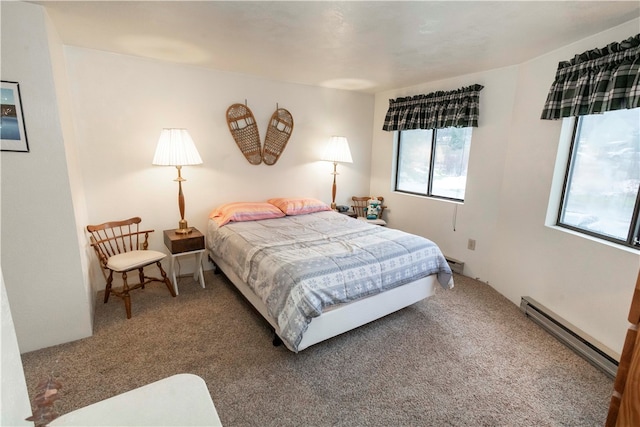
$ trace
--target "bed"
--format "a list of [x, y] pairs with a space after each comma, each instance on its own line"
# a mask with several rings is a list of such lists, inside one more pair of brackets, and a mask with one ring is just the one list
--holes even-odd
[[272, 326], [277, 336], [291, 351], [296, 352], [394, 312], [433, 295], [437, 284], [448, 290], [453, 287], [452, 273], [439, 247], [428, 239], [393, 229], [369, 224], [330, 210], [329, 206], [315, 199], [280, 198], [258, 203], [229, 203], [216, 208], [209, 217], [206, 240], [209, 257], [245, 297]]

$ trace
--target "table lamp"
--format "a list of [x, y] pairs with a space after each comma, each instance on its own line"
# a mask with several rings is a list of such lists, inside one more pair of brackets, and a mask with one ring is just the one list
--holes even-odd
[[164, 128], [161, 133], [153, 160], [152, 165], [171, 166], [176, 166], [178, 173], [177, 181], [179, 186], [178, 201], [179, 209], [181, 218], [179, 222], [179, 227], [174, 231], [179, 234], [187, 234], [191, 232], [184, 217], [185, 203], [182, 187], [182, 182], [186, 181], [181, 175], [181, 167], [187, 165], [197, 165], [203, 163], [192, 139], [186, 129], [172, 128]]
[[345, 163], [353, 163], [351, 154], [347, 138], [342, 136], [332, 136], [327, 145], [322, 160], [333, 162], [333, 173], [332, 198], [331, 209], [336, 210], [336, 205], [335, 201], [336, 193], [336, 177], [337, 173], [336, 168], [338, 162]]

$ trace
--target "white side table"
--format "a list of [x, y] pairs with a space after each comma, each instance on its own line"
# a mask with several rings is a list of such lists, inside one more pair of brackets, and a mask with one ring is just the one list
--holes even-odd
[[169, 250], [171, 254], [171, 260], [170, 265], [172, 273], [173, 284], [176, 295], [179, 295], [175, 266], [175, 262], [178, 257], [189, 255], [195, 255], [196, 259], [196, 268], [193, 277], [195, 281], [199, 281], [200, 285], [205, 289], [205, 283], [204, 279], [202, 261], [203, 253], [205, 252], [204, 237], [201, 232], [192, 227], [192, 232], [188, 234], [179, 234], [172, 230], [164, 230], [164, 239], [165, 245]]
[[65, 414], [53, 420], [48, 426], [181, 426], [222, 426], [221, 422], [204, 380], [194, 374], [178, 374], [107, 399]]

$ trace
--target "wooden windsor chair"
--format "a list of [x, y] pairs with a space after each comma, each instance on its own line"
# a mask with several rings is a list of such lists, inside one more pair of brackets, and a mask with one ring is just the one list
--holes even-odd
[[[173, 286], [162, 266], [160, 261], [165, 258], [166, 254], [148, 249], [148, 235], [155, 230], [139, 230], [141, 218], [135, 217], [125, 220], [108, 222], [97, 225], [88, 225], [87, 230], [90, 234], [91, 245], [94, 249], [102, 267], [108, 274], [105, 290], [104, 303], [108, 302], [109, 296], [113, 294], [123, 299], [124, 301], [127, 318], [131, 318], [131, 304], [129, 292], [135, 289], [142, 288], [152, 282], [164, 282], [172, 296], [176, 296]], [[153, 277], [145, 275], [144, 269], [155, 263], [161, 274], [162, 278]], [[128, 272], [138, 270], [139, 283], [132, 286], [128, 283]], [[121, 289], [112, 288], [114, 272], [121, 274], [123, 285]]]
[[375, 196], [380, 202], [380, 210], [376, 219], [367, 219], [367, 214], [368, 200], [370, 200], [372, 196], [353, 196], [352, 199], [353, 205], [351, 206], [358, 219], [377, 225], [385, 226], [387, 222], [382, 219], [382, 214], [386, 206], [384, 206], [384, 198], [379, 196]]

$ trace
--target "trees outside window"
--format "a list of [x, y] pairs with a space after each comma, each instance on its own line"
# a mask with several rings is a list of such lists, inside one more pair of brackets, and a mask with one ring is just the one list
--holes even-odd
[[640, 181], [640, 108], [628, 110], [616, 110], [601, 114], [582, 116], [576, 119], [572, 143], [557, 224], [580, 232], [632, 247], [640, 247], [639, 239]]
[[466, 186], [467, 171], [472, 133], [472, 127], [460, 128], [451, 128], [428, 130], [406, 130], [398, 132], [398, 147], [396, 161], [396, 191], [433, 197], [458, 201], [464, 201]]

